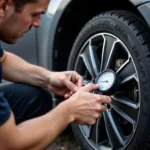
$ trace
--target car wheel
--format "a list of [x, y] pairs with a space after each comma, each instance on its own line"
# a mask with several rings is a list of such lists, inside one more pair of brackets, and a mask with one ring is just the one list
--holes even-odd
[[90, 82], [97, 83], [96, 79], [102, 71], [109, 69], [113, 70], [121, 79], [120, 87], [111, 95], [112, 103], [107, 107], [107, 111], [103, 113], [102, 117], [98, 119], [95, 125], [91, 126], [85, 125], [81, 125], [74, 123], [71, 125], [74, 133], [82, 148], [86, 150], [116, 150], [125, 149], [132, 150], [150, 149], [150, 132], [149, 128], [150, 112], [150, 31], [146, 24], [136, 16], [131, 13], [124, 11], [108, 11], [110, 12], [105, 12], [95, 17], [85, 25], [79, 34], [73, 46], [69, 59], [68, 66], [68, 70], [74, 70], [83, 76], [85, 85]]

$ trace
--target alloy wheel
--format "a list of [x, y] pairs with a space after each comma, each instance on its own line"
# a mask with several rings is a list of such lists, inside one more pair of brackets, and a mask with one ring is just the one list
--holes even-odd
[[133, 137], [137, 127], [139, 118], [140, 110], [140, 87], [138, 75], [134, 61], [128, 49], [124, 43], [120, 39], [113, 35], [108, 33], [99, 33], [101, 34], [96, 34], [88, 39], [82, 46], [75, 65], [75, 70], [83, 76], [84, 80], [84, 84], [91, 82], [96, 83], [96, 79], [101, 72], [107, 69], [111, 69], [116, 72], [116, 73], [121, 79], [121, 85], [119, 89], [114, 93], [116, 94], [111, 95], [112, 100], [111, 104], [107, 106], [107, 111], [103, 113], [103, 116], [97, 120], [96, 124], [92, 126], [83, 125], [79, 125], [82, 133], [84, 137], [91, 146], [96, 150], [124, 149], [130, 142]]

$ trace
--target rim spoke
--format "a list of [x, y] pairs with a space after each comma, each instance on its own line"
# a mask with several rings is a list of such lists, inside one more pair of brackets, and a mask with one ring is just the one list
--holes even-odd
[[136, 76], [136, 73], [134, 65], [131, 59], [131, 57], [129, 57], [129, 59], [117, 70], [117, 74], [123, 79], [121, 80], [127, 80], [131, 78], [129, 77]]
[[113, 142], [114, 144], [113, 139], [114, 133], [110, 131], [112, 130], [107, 114], [105, 113], [107, 112], [103, 113], [105, 124], [106, 130], [110, 144], [112, 149], [113, 149], [114, 145]]
[[98, 144], [99, 136], [99, 128], [101, 119], [98, 119], [95, 125], [91, 126], [83, 125], [81, 125], [81, 128], [83, 129], [84, 135], [88, 138], [86, 139], [90, 139], [94, 142], [96, 143], [94, 144]]
[[121, 116], [125, 119], [132, 124], [133, 127], [135, 127], [135, 125], [136, 121], [134, 120], [124, 112], [120, 109], [114, 105], [113, 104], [111, 105], [114, 110]]
[[104, 150], [102, 149], [107, 150], [114, 150], [112, 149], [114, 148], [110, 147], [103, 146], [109, 142], [107, 140], [103, 142], [102, 143], [99, 147], [100, 150]]
[[92, 67], [88, 61], [85, 55], [86, 54], [81, 54], [80, 56], [83, 60], [84, 63], [91, 76], [94, 77], [95, 75], [93, 71]]
[[134, 79], [137, 83], [139, 83], [136, 72], [135, 74], [131, 75], [127, 77], [123, 80], [122, 79], [122, 84], [126, 83]]
[[87, 46], [82, 54], [80, 54], [81, 59], [82, 58], [85, 65], [87, 69], [92, 77], [96, 77], [97, 76], [99, 72], [98, 67], [99, 69], [99, 63], [96, 53], [96, 49], [91, 45], [91, 41], [88, 46]]
[[[135, 103], [135, 102], [131, 100], [126, 97], [120, 96], [119, 97], [113, 96], [112, 99], [112, 104], [116, 109], [117, 110], [118, 110], [120, 114], [121, 112], [120, 116], [122, 114], [124, 118], [125, 118], [127, 119], [128, 117], [128, 121], [130, 121], [131, 123], [135, 123], [137, 120], [138, 114], [139, 108], [138, 110], [139, 106], [139, 103]], [[120, 110], [122, 111], [119, 111]]]
[[82, 129], [83, 133], [85, 136], [85, 137], [89, 139], [91, 132], [91, 126], [84, 125], [80, 125], [80, 126]]
[[118, 42], [118, 40], [111, 36], [107, 35], [103, 35], [104, 40], [103, 45], [102, 53], [101, 62], [101, 71], [106, 70], [106, 69], [111, 68], [112, 61], [114, 60], [115, 54], [114, 52], [116, 43]]
[[89, 49], [88, 53], [90, 54], [88, 54], [91, 61], [91, 63], [93, 66], [94, 71], [97, 76], [100, 70], [99, 69], [99, 62], [96, 52], [96, 47], [95, 47], [91, 45], [91, 41], [90, 39], [89, 45]]
[[125, 138], [122, 133], [121, 130], [115, 121], [115, 120], [112, 113], [111, 112], [107, 110], [104, 114], [104, 118], [106, 126], [106, 130], [108, 135], [109, 140], [111, 144], [114, 149], [118, 149], [120, 147], [125, 144]]
[[91, 139], [93, 139], [91, 140], [95, 142], [95, 144], [98, 144], [98, 140], [100, 140], [98, 138], [99, 134], [98, 136], [99, 132], [100, 119], [98, 119], [95, 125], [91, 126], [90, 125], [90, 129], [88, 138]]
[[106, 145], [108, 145], [108, 140], [107, 135], [104, 124], [104, 120], [103, 116], [98, 119], [97, 120], [96, 124], [92, 126], [82, 125], [79, 126], [81, 127], [85, 137], [89, 140], [91, 141], [91, 140], [97, 145], [99, 145], [99, 147]]

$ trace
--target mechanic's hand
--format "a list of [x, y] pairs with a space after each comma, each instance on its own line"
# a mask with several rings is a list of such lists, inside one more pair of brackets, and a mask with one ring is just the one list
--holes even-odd
[[58, 95], [63, 96], [66, 98], [68, 98], [73, 94], [78, 91], [79, 88], [82, 87], [83, 83], [83, 79], [77, 72], [73, 71], [66, 71], [64, 72], [56, 72], [52, 73], [52, 74], [49, 81], [48, 89], [54, 93]]
[[80, 124], [92, 125], [95, 124], [96, 121], [100, 116], [101, 118], [102, 112], [106, 111], [107, 107], [108, 106], [104, 104], [108, 104], [111, 102], [111, 98], [109, 96], [101, 95], [90, 93], [90, 92], [99, 88], [99, 85], [93, 84], [89, 83], [91, 84], [88, 84], [83, 87], [82, 87], [73, 95], [66, 101], [64, 101], [68, 104], [68, 108], [69, 112], [72, 116], [72, 120]]

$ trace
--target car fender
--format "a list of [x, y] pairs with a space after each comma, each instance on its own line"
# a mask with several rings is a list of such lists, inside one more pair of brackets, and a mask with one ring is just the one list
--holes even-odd
[[148, 2], [150, 2], [150, 0], [129, 0], [133, 5], [138, 6]]
[[[53, 58], [55, 49], [54, 48], [54, 43], [57, 35], [59, 24], [59, 22], [68, 5], [69, 5], [72, 0], [52, 0], [50, 3], [46, 13], [42, 18], [42, 26], [41, 28], [37, 30], [37, 34], [39, 57], [38, 56], [39, 60], [38, 61], [40, 66], [42, 66], [51, 70], [54, 70], [53, 65]], [[150, 5], [148, 5], [150, 1], [150, 0], [129, 0], [133, 5], [137, 7], [139, 11], [142, 15], [148, 24], [150, 25], [150, 20], [146, 19], [145, 18], [146, 16], [147, 18], [147, 12], [149, 12], [150, 10], [148, 6]], [[143, 13], [142, 11], [145, 9], [145, 10]]]
[[[72, 0], [52, 0], [50, 3], [46, 13], [43, 17], [42, 15], [42, 25], [40, 29], [37, 29], [37, 35], [39, 55], [39, 65], [49, 69], [52, 70], [53, 63], [52, 59], [53, 55], [53, 46], [55, 38], [55, 35], [57, 31], [57, 27], [59, 23], [58, 23], [62, 15], [65, 10], [65, 9], [70, 2]], [[57, 3], [54, 3], [54, 1], [57, 1]]]

